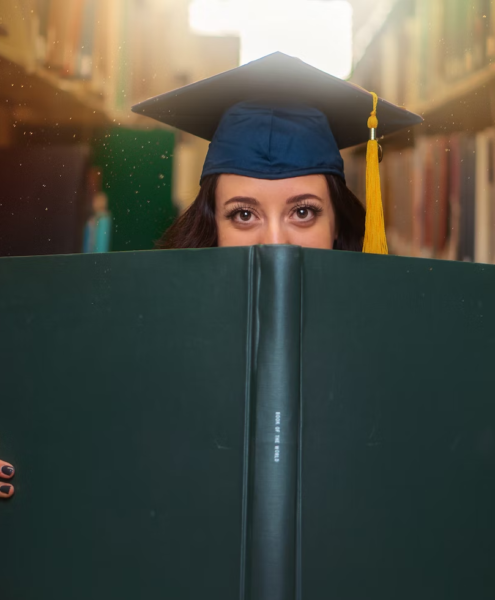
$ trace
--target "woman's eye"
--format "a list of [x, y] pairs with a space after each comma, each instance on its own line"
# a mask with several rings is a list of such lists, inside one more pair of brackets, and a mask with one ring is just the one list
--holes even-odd
[[308, 218], [308, 216], [311, 216], [311, 210], [305, 207], [301, 207], [296, 210], [296, 213], [298, 217], [298, 218], [303, 220]]
[[246, 224], [251, 223], [255, 220], [256, 216], [251, 210], [247, 209], [237, 209], [232, 212], [228, 217], [230, 219], [235, 222], [240, 223], [244, 223]]
[[242, 210], [238, 212], [237, 215], [240, 220], [244, 222], [248, 222], [251, 218], [252, 217], [252, 213], [250, 211], [246, 210]]
[[293, 213], [293, 217], [297, 220], [301, 222], [308, 222], [313, 220], [321, 211], [315, 208], [308, 206], [300, 206], [295, 209]]
[[249, 208], [236, 207], [226, 214], [226, 218], [234, 223], [241, 224], [253, 224], [258, 218], [256, 212]]

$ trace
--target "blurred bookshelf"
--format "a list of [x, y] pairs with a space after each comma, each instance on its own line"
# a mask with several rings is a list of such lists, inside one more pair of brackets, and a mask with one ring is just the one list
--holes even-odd
[[[85, 222], [91, 211], [91, 195], [102, 192], [107, 195], [113, 219], [113, 249], [149, 249], [173, 216], [193, 199], [197, 191], [201, 164], [207, 147], [206, 142], [178, 134], [166, 127], [130, 112], [132, 104], [237, 66], [239, 59], [239, 39], [234, 37], [204, 37], [190, 31], [187, 0], [0, 0], [0, 148], [7, 159], [0, 167], [0, 178], [8, 173], [9, 189], [4, 189], [0, 209], [0, 255], [19, 254], [47, 253], [50, 246], [53, 252], [79, 252]], [[25, 235], [21, 245], [15, 241], [11, 232], [31, 229], [39, 232], [41, 213], [35, 205], [34, 195], [48, 205], [42, 208], [55, 215], [54, 203], [75, 202], [78, 206], [71, 212], [58, 212], [72, 215], [73, 245], [68, 244], [63, 219], [59, 219], [59, 234], [47, 225], [45, 242], [41, 244], [28, 243], [36, 237]], [[46, 170], [52, 186], [65, 167], [64, 155], [79, 163], [72, 168], [80, 180], [61, 194], [55, 193], [51, 201], [42, 191]], [[23, 150], [29, 154], [29, 165], [44, 164], [45, 172], [32, 167], [32, 175], [39, 179], [38, 187], [26, 189], [18, 164], [8, 164], [11, 156], [22, 166]], [[119, 231], [129, 231], [129, 239], [124, 241]], [[135, 232], [131, 234], [133, 225], [128, 214], [135, 215]], [[80, 151], [64, 150], [76, 145]], [[94, 189], [95, 181], [104, 189]]]
[[[14, 77], [9, 90], [4, 88], [3, 96], [11, 102], [14, 110], [31, 102], [32, 120], [43, 108], [43, 118], [47, 117], [45, 99], [54, 101], [56, 109], [61, 111], [61, 119], [48, 113], [48, 118], [54, 118], [60, 123], [76, 104], [87, 109], [97, 123], [103, 119], [112, 122], [117, 116], [139, 122], [141, 118], [129, 112], [131, 104], [173, 88], [192, 74], [184, 72], [184, 61], [176, 56], [183, 51], [173, 28], [186, 31], [185, 12], [178, 9], [187, 4], [181, 0], [175, 3], [164, 1], [160, 3], [152, 0], [43, 0], [0, 0], [0, 54], [2, 74]], [[69, 115], [77, 122], [87, 122], [88, 114], [75, 111]], [[18, 84], [23, 76], [28, 85]]]
[[[491, 0], [396, 0], [383, 23], [354, 67], [351, 80], [386, 99], [422, 115], [424, 124], [382, 142], [384, 153], [381, 171], [387, 230], [392, 252], [398, 254], [495, 263], [495, 150], [493, 133], [495, 122], [495, 2]], [[365, 159], [361, 148], [347, 153], [349, 185], [364, 198], [363, 164]]]

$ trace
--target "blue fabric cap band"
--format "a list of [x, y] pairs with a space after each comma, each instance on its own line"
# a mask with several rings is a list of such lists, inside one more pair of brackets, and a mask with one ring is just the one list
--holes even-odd
[[281, 179], [313, 174], [335, 174], [345, 180], [343, 161], [326, 116], [317, 109], [299, 105], [272, 105], [250, 102], [243, 102], [234, 105], [224, 113], [209, 147], [201, 178], [213, 174], [234, 174], [263, 179]]

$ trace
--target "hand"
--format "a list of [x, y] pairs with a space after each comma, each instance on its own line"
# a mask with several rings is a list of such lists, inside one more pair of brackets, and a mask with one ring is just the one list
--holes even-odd
[[14, 467], [10, 464], [0, 460], [0, 499], [10, 498], [14, 493], [14, 487], [8, 482], [1, 480], [9, 480], [13, 477], [15, 472]]

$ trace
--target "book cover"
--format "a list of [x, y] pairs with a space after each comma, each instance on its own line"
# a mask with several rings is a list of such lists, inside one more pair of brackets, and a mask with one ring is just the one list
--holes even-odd
[[1, 560], [8, 575], [1, 591], [10, 600], [114, 599], [325, 600], [446, 598], [492, 600], [494, 592], [495, 408], [491, 400], [495, 379], [492, 350], [495, 327], [495, 266], [286, 247], [259, 247], [0, 259], [1, 455], [17, 465], [15, 497], [0, 504]]

